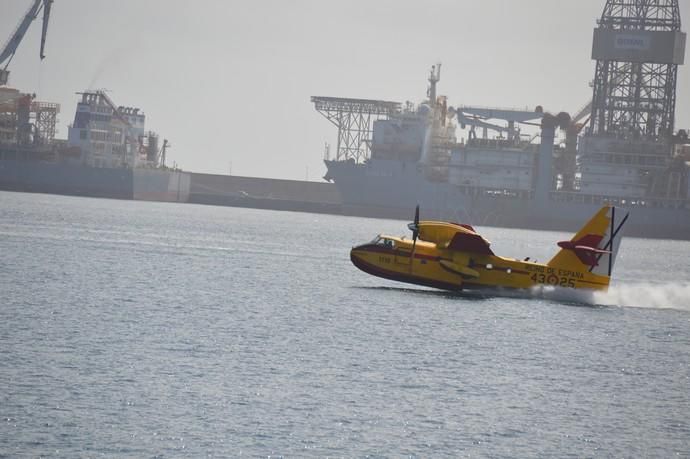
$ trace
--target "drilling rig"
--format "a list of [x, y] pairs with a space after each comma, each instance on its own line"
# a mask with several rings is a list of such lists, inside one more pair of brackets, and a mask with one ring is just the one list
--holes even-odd
[[593, 36], [592, 59], [596, 61], [591, 114], [585, 135], [581, 138], [578, 158], [582, 187], [610, 196], [654, 197], [666, 199], [681, 199], [687, 189], [687, 169], [682, 161], [678, 161], [674, 153], [680, 136], [674, 131], [678, 66], [684, 63], [686, 36], [681, 30], [681, 21], [678, 0], [607, 0]]

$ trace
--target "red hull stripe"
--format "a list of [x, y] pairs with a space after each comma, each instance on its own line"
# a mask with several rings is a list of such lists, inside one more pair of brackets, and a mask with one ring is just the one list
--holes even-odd
[[414, 258], [417, 259], [422, 259], [434, 261], [440, 261], [441, 258], [436, 256], [432, 256], [423, 254], [418, 254], [416, 252]]
[[[373, 244], [368, 244], [356, 247], [355, 246], [354, 250], [360, 250], [368, 252], [377, 253], [381, 253], [393, 256], [409, 257], [410, 252], [407, 251], [403, 252], [398, 252], [394, 249], [392, 249]], [[437, 256], [415, 253], [414, 258], [417, 259], [422, 259], [434, 261], [439, 261], [441, 258]]]

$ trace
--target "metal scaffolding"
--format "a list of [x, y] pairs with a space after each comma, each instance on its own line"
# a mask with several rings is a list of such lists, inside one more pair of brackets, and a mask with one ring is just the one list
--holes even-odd
[[19, 145], [23, 146], [32, 145], [39, 146], [48, 144], [54, 141], [60, 108], [59, 104], [43, 102], [34, 100], [34, 95], [20, 93], [15, 90], [5, 90], [0, 102], [0, 143], [8, 145]]
[[42, 142], [51, 142], [55, 139], [56, 131], [57, 118], [60, 108], [59, 104], [34, 101], [31, 105], [31, 111], [34, 118], [35, 133]]
[[685, 35], [680, 32], [681, 24], [678, 0], [608, 0], [595, 33], [593, 58], [597, 60], [593, 88], [592, 116], [589, 130], [590, 134], [656, 142], [667, 142], [673, 133], [676, 97], [677, 66], [683, 62]]
[[370, 146], [373, 129], [373, 120], [384, 119], [401, 112], [401, 104], [397, 102], [361, 99], [354, 99], [312, 96], [311, 100], [315, 105], [315, 109], [338, 128], [336, 155], [336, 161], [353, 160], [357, 163], [362, 162], [370, 157]]

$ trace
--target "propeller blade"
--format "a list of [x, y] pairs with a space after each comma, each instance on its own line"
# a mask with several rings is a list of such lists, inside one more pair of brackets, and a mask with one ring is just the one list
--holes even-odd
[[408, 229], [412, 230], [413, 236], [413, 241], [414, 239], [415, 243], [419, 233], [419, 204], [416, 206], [414, 220], [413, 222], [408, 224]]
[[419, 233], [419, 204], [416, 205], [415, 211], [414, 222], [409, 224], [408, 227], [412, 230], [413, 242], [410, 259], [410, 273], [412, 270], [414, 261], [416, 245], [417, 240]]

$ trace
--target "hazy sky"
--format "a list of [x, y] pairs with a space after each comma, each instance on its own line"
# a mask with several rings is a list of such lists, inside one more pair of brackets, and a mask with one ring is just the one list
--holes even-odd
[[[11, 86], [62, 105], [59, 136], [66, 137], [80, 90], [106, 88], [116, 104], [141, 107], [147, 115], [147, 126], [172, 142], [169, 158], [186, 170], [219, 173], [253, 176], [294, 179], [320, 180], [326, 171], [322, 162], [324, 142], [336, 143], [336, 128], [314, 110], [309, 96], [316, 95], [420, 102], [425, 95], [428, 71], [433, 62], [443, 62], [439, 93], [449, 96], [449, 104], [515, 107], [543, 105], [547, 110], [576, 112], [590, 97], [594, 63], [590, 59], [592, 32], [605, 0], [384, 0], [348, 0], [238, 1], [216, 0], [55, 0], [44, 62], [38, 60], [41, 20], [34, 22], [11, 65]], [[690, 57], [686, 54], [687, 65], [680, 68], [677, 98], [677, 128], [690, 128]], [[27, 0], [0, 0], [0, 43], [4, 43], [31, 2]], [[685, 32], [690, 21], [690, 0], [680, 0]]]

